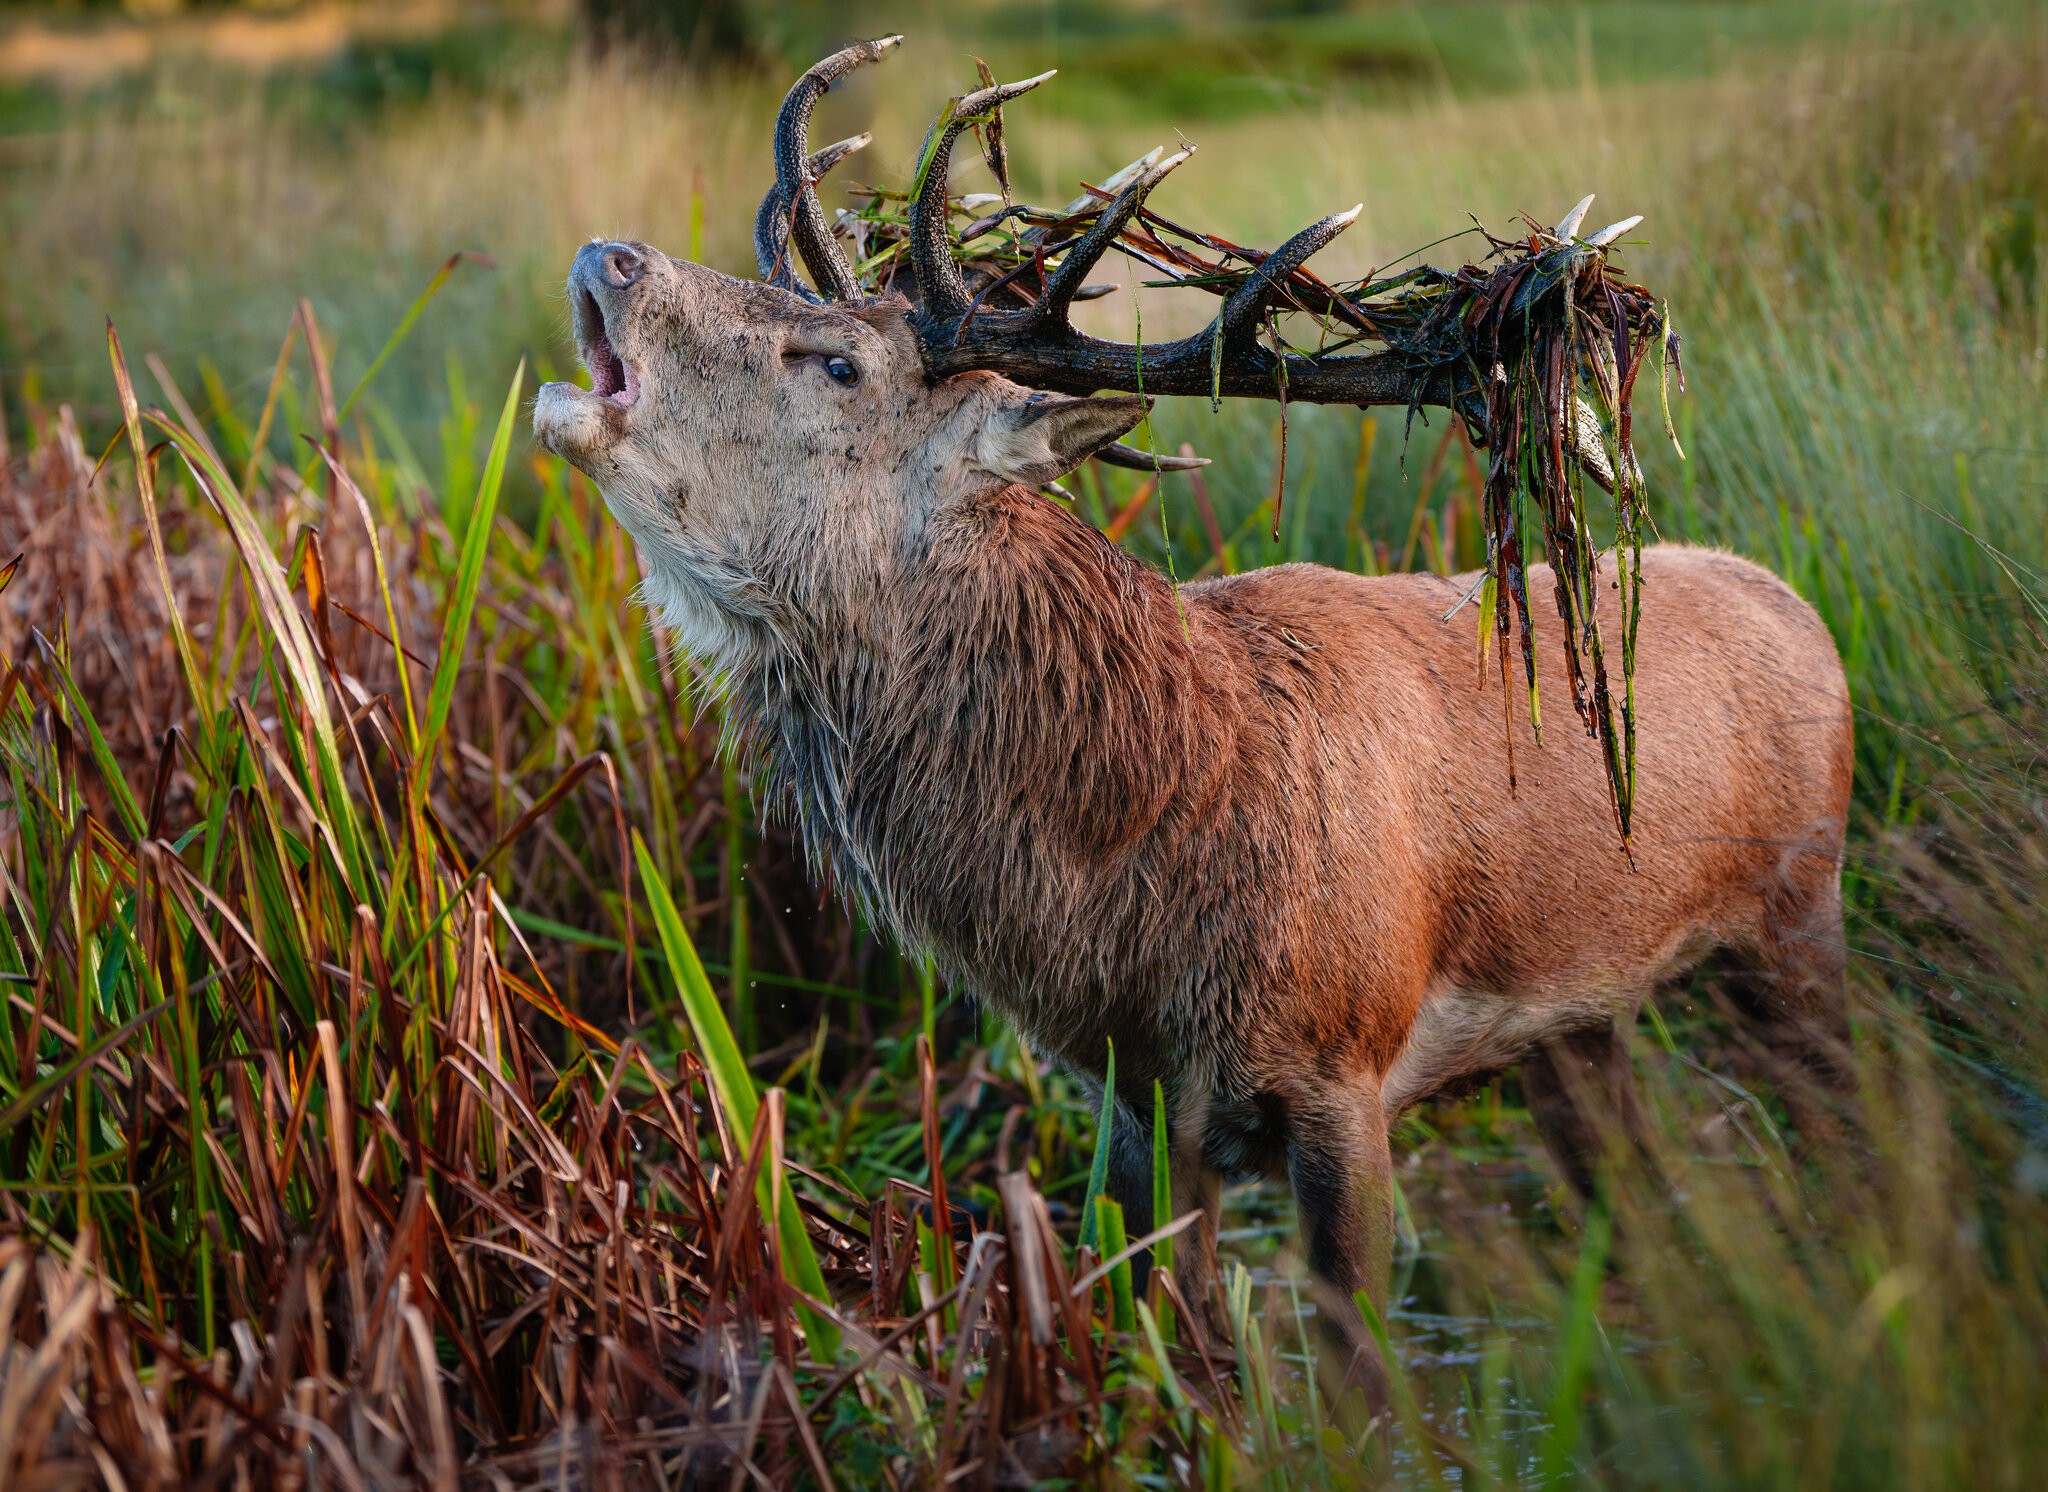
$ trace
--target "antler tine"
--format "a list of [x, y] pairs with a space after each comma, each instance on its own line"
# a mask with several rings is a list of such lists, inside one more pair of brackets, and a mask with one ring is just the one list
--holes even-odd
[[[862, 287], [833, 236], [817, 197], [807, 149], [808, 122], [817, 100], [840, 77], [861, 64], [876, 61], [903, 39], [898, 34], [852, 45], [814, 64], [790, 89], [779, 112], [774, 137], [777, 187], [785, 213], [793, 205], [788, 232], [822, 293], [836, 300], [859, 299]], [[763, 247], [757, 230], [757, 258]], [[770, 262], [782, 257], [779, 247]]]
[[1107, 465], [1148, 472], [1176, 472], [1196, 469], [1210, 464], [1210, 458], [1146, 452], [1117, 441], [1104, 446], [1095, 451], [1093, 458]]
[[862, 149], [872, 141], [872, 134], [864, 131], [824, 147], [808, 156], [806, 162], [806, 171], [811, 181], [815, 183], [832, 170], [846, 157]]
[[924, 174], [911, 210], [909, 236], [922, 306], [925, 315], [949, 319], [965, 315], [972, 301], [953, 257], [947, 220], [950, 153], [957, 136], [1005, 103], [1055, 76], [1055, 70], [1022, 81], [978, 90], [964, 96], [931, 127], [924, 153]]
[[1238, 338], [1254, 331], [1273, 297], [1280, 292], [1296, 269], [1350, 226], [1362, 211], [1362, 203], [1345, 212], [1330, 215], [1301, 231], [1264, 259], [1244, 283], [1231, 293], [1218, 317], [1225, 339]]
[[1589, 193], [1571, 208], [1552, 232], [1552, 236], [1562, 241], [1569, 241], [1575, 236], [1595, 198], [1594, 194]]
[[1603, 248], [1609, 246], [1644, 221], [1642, 215], [1633, 215], [1608, 226], [1589, 236], [1585, 241], [1590, 246]]
[[[1099, 200], [1098, 193], [1115, 196], [1157, 162], [1165, 153], [1164, 146], [1155, 146], [1144, 155], [1122, 167], [1100, 182], [1098, 192], [1084, 191], [1059, 209], [1056, 216], [1064, 219], [1085, 211]], [[1023, 236], [1027, 241], [1037, 241], [1053, 230], [1045, 226], [1028, 230]]]
[[[754, 234], [758, 270], [763, 281], [798, 294], [815, 303], [822, 300], [798, 279], [788, 254], [789, 212], [788, 200], [779, 181], [770, 186], [757, 213]], [[847, 156], [865, 147], [873, 137], [866, 131], [813, 152], [806, 160], [805, 169], [808, 179], [815, 183]]]
[[1106, 207], [1085, 235], [1066, 250], [1058, 268], [1047, 279], [1044, 291], [1032, 310], [1033, 321], [1040, 323], [1063, 320], [1077, 295], [1082, 291], [1084, 280], [1154, 188], [1193, 154], [1191, 148], [1176, 152], [1145, 170]]

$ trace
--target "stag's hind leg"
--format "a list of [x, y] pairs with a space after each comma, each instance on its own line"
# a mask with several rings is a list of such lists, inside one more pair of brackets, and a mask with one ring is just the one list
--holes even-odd
[[1648, 1159], [1648, 1134], [1623, 1033], [1611, 1022], [1546, 1040], [1523, 1056], [1520, 1069], [1523, 1092], [1546, 1150], [1574, 1190], [1586, 1201], [1593, 1197], [1599, 1164], [1623, 1142]]
[[1812, 1150], [1839, 1136], [1852, 1117], [1855, 1076], [1852, 1063], [1845, 974], [1847, 953], [1838, 879], [1833, 874], [1801, 896], [1795, 892], [1767, 900], [1764, 932], [1755, 945], [1742, 950], [1724, 993], [1741, 1030], [1748, 1064], [1772, 1085], [1789, 1113], [1803, 1150]]

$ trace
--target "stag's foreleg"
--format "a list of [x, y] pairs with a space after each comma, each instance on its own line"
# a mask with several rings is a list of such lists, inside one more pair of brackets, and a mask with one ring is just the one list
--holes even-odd
[[[1198, 1319], [1191, 1324], [1199, 1346], [1211, 1345], [1214, 1335], [1208, 1318], [1211, 1292], [1216, 1276], [1216, 1241], [1220, 1222], [1222, 1177], [1203, 1157], [1205, 1104], [1198, 1100], [1169, 1122], [1168, 1142], [1170, 1202], [1166, 1217], [1154, 1216], [1154, 1159], [1151, 1123], [1120, 1103], [1111, 1145], [1108, 1190], [1123, 1208], [1127, 1234], [1135, 1239], [1192, 1211], [1200, 1214], [1192, 1225], [1174, 1235], [1172, 1276], [1176, 1287]], [[1154, 1252], [1147, 1249], [1133, 1258], [1134, 1284], [1142, 1293], [1148, 1285]]]
[[1197, 1318], [1191, 1325], [1202, 1338], [1196, 1345], [1205, 1347], [1215, 1340], [1207, 1316], [1217, 1275], [1216, 1254], [1221, 1215], [1222, 1176], [1202, 1155], [1200, 1135], [1185, 1138], [1176, 1131], [1170, 1153], [1170, 1181], [1176, 1218], [1192, 1210], [1201, 1213], [1192, 1226], [1175, 1236], [1173, 1275], [1182, 1295]]
[[1333, 1405], [1343, 1404], [1353, 1389], [1362, 1389], [1367, 1412], [1376, 1417], [1390, 1406], [1388, 1369], [1354, 1298], [1363, 1289], [1383, 1322], [1389, 1305], [1395, 1220], [1393, 1181], [1387, 1122], [1377, 1080], [1362, 1077], [1317, 1091], [1299, 1093], [1289, 1098], [1288, 1170], [1313, 1279], [1313, 1291], [1323, 1343], [1318, 1366], [1323, 1388]]

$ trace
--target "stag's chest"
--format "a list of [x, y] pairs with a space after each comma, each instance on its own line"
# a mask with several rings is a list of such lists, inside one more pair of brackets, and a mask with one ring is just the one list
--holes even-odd
[[1229, 947], [1249, 925], [1218, 902], [1225, 895], [1191, 835], [1164, 831], [1120, 839], [1093, 831], [1126, 794], [1101, 787], [1092, 793], [1008, 763], [982, 736], [994, 730], [1000, 713], [986, 706], [936, 719], [931, 708], [889, 709], [902, 693], [884, 677], [882, 695], [830, 702], [795, 694], [763, 699], [781, 779], [810, 856], [851, 902], [906, 949], [934, 951], [949, 982], [1004, 1015], [1027, 1036], [1035, 1052], [1099, 1077], [1114, 1044], [1120, 1073], [1174, 1083], [1205, 1050], [1213, 1066], [1221, 1016], [1249, 999], [1215, 1001], [1219, 991], [1254, 987]]

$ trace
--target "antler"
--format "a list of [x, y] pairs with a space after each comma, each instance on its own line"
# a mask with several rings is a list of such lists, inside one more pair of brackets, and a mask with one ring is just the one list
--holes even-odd
[[[790, 89], [779, 112], [773, 141], [777, 175], [757, 214], [755, 232], [757, 262], [763, 279], [812, 299], [853, 300], [863, 297], [857, 274], [835, 240], [815, 191], [816, 182], [842, 158], [868, 143], [869, 135], [858, 135], [813, 154], [806, 154], [809, 120], [817, 100], [839, 78], [864, 63], [877, 61], [903, 39], [898, 34], [852, 45], [814, 64]], [[823, 296], [808, 291], [797, 280], [787, 255], [792, 239]]]
[[[1180, 228], [1144, 210], [1147, 198], [1193, 151], [1151, 152], [1056, 214], [1012, 206], [966, 230], [970, 237], [1016, 214], [1037, 225], [1006, 241], [1027, 258], [1007, 268], [971, 265], [986, 280], [973, 290], [955, 255], [949, 186], [951, 155], [959, 135], [974, 127], [999, 127], [1002, 106], [1055, 76], [1049, 72], [1016, 83], [987, 85], [952, 102], [927, 133], [902, 235], [915, 277], [913, 325], [926, 371], [937, 379], [972, 370], [998, 371], [1034, 388], [1082, 395], [1104, 390], [1455, 410], [1483, 444], [1489, 427], [1483, 362], [1466, 338], [1416, 335], [1416, 316], [1326, 285], [1303, 267], [1356, 219], [1360, 208], [1322, 218], [1267, 255]], [[775, 131], [777, 179], [762, 202], [754, 230], [762, 278], [813, 300], [858, 300], [866, 290], [829, 227], [814, 184], [840, 160], [869, 142], [865, 133], [806, 156], [807, 123], [818, 96], [853, 67], [878, 59], [902, 39], [891, 36], [845, 48], [805, 72], [784, 100]], [[1085, 282], [1111, 246], [1186, 283], [1222, 294], [1224, 302], [1206, 329], [1178, 340], [1141, 346], [1089, 337], [1071, 325], [1071, 305], [1114, 288]], [[1286, 346], [1274, 321], [1284, 311], [1304, 311], [1353, 340], [1384, 340], [1386, 351], [1314, 355]], [[1574, 418], [1561, 421], [1562, 444], [1595, 482], [1612, 492], [1616, 481], [1597, 414], [1579, 399]], [[1532, 224], [1531, 251], [1597, 254], [1640, 219], [1578, 238], [1589, 197], [1550, 230]], [[1252, 266], [1225, 271], [1165, 245], [1162, 229]], [[1113, 447], [1105, 458], [1134, 466], [1179, 466], [1177, 461]], [[1382, 289], [1422, 276], [1477, 292], [1481, 282], [1425, 270], [1384, 283]], [[822, 294], [806, 289], [791, 263], [792, 242]]]
[[[1051, 74], [988, 88], [963, 96], [932, 126], [910, 209], [908, 235], [921, 295], [913, 320], [926, 370], [936, 378], [976, 369], [1000, 372], [1032, 387], [1080, 395], [1110, 388], [1128, 392], [1277, 399], [1288, 402], [1449, 408], [1463, 417], [1483, 445], [1488, 427], [1487, 400], [1471, 348], [1422, 349], [1415, 338], [1386, 337], [1381, 305], [1365, 306], [1303, 271], [1307, 261], [1356, 221], [1362, 205], [1314, 222], [1270, 254], [1237, 249], [1144, 213], [1146, 199], [1192, 152], [1192, 147], [1162, 158], [1154, 151], [1016, 241], [1033, 254], [1044, 285], [1029, 305], [996, 308], [986, 293], [972, 296], [952, 253], [947, 176], [953, 143], [966, 128], [993, 121], [1001, 105], [1046, 81]], [[1178, 340], [1142, 346], [1098, 339], [1071, 326], [1071, 305], [1107, 289], [1084, 281], [1112, 246], [1165, 273], [1225, 294], [1223, 306], [1204, 330]], [[1214, 275], [1192, 277], [1144, 248], [1145, 230], [1164, 227], [1254, 265], [1225, 293]], [[1287, 347], [1278, 336], [1273, 317], [1288, 310], [1307, 312], [1365, 339], [1393, 342], [1385, 351], [1359, 355], [1311, 355]], [[1597, 413], [1575, 394], [1575, 418], [1564, 422], [1564, 445], [1588, 476], [1611, 493], [1617, 484]], [[1589, 255], [1605, 248], [1642, 220], [1632, 217], [1583, 239], [1576, 236], [1590, 196], [1552, 230], [1538, 229], [1534, 242]], [[1113, 193], [1079, 237], [1062, 237], [1062, 222], [1079, 216]]]

